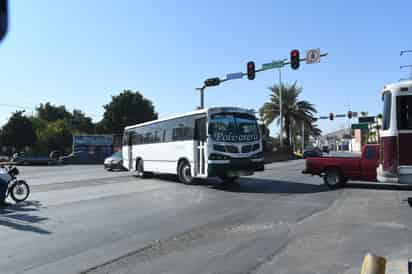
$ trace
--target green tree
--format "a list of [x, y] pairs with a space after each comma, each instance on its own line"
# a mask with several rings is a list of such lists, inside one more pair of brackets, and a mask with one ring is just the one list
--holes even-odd
[[80, 134], [92, 134], [94, 131], [94, 125], [91, 118], [86, 116], [81, 110], [74, 109], [72, 113], [71, 114], [71, 118], [66, 120], [67, 121], [72, 129], [73, 133]]
[[72, 118], [72, 114], [68, 111], [67, 110], [65, 106], [61, 105], [62, 106], [57, 106], [53, 105], [49, 102], [44, 103], [46, 104], [40, 104], [36, 109], [37, 115], [39, 118], [44, 120], [50, 122], [56, 121], [62, 119], [70, 119]]
[[134, 92], [130, 90], [125, 90], [117, 96], [112, 96], [112, 101], [108, 104], [104, 106], [105, 111], [100, 126], [101, 130], [107, 133], [122, 133], [125, 126], [157, 119], [158, 115], [155, 111], [153, 103], [149, 100], [143, 97], [143, 96], [139, 91]]
[[65, 106], [61, 105], [62, 106], [58, 106], [52, 105], [49, 101], [44, 104], [39, 104], [41, 105], [35, 109], [37, 113], [36, 117], [47, 122], [52, 122], [60, 120], [65, 120], [67, 124], [73, 133], [82, 134], [90, 134], [94, 132], [94, 125], [91, 118], [87, 116], [81, 110], [75, 109], [71, 112], [68, 111]]
[[56, 150], [64, 151], [70, 149], [72, 142], [72, 134], [70, 128], [64, 120], [59, 120], [47, 123], [46, 127], [42, 130], [37, 132], [38, 142], [40, 147], [45, 148], [49, 152]]
[[47, 153], [48, 149], [47, 148], [47, 144], [42, 138], [43, 134], [47, 128], [48, 122], [36, 116], [32, 116], [28, 119], [30, 119], [33, 126], [34, 132], [35, 130], [36, 140], [37, 140], [33, 150], [34, 153], [41, 153], [39, 154]]
[[29, 146], [27, 147], [33, 146], [36, 142], [36, 136], [34, 128], [31, 120], [23, 115], [23, 111], [16, 111], [12, 115], [8, 121], [3, 127], [1, 137], [4, 146], [14, 147], [18, 150], [22, 150], [24, 147]]
[[302, 87], [297, 87], [296, 82], [291, 85], [281, 85], [283, 86], [275, 85], [268, 88], [271, 92], [269, 102], [266, 102], [260, 109], [260, 115], [265, 124], [270, 125], [276, 118], [280, 123], [279, 119], [280, 112], [280, 89], [282, 92], [282, 111], [284, 122], [284, 132], [286, 132], [286, 144], [290, 145], [291, 128], [292, 124], [301, 125], [302, 121], [309, 130], [313, 129], [314, 114], [317, 112], [314, 105], [304, 100], [299, 100], [298, 98], [302, 91]]

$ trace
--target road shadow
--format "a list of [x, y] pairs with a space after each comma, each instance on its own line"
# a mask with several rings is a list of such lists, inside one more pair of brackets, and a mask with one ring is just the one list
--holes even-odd
[[0, 226], [5, 226], [16, 230], [25, 231], [41, 234], [51, 234], [51, 232], [47, 230], [41, 228], [35, 225], [41, 222], [48, 220], [48, 218], [32, 214], [39, 211], [41, 204], [39, 201], [27, 201], [22, 203], [16, 204], [12, 204], [8, 206], [4, 207], [0, 207]]
[[217, 180], [214, 181], [210, 180], [207, 184], [210, 188], [223, 191], [242, 193], [250, 193], [273, 194], [304, 194], [324, 192], [330, 191], [331, 190], [324, 185], [317, 185], [305, 183], [288, 181], [283, 181], [266, 179], [258, 178], [241, 178], [236, 182], [227, 184]]
[[[244, 177], [237, 180], [236, 183], [223, 183], [219, 178], [197, 179], [190, 185], [195, 186], [206, 187], [217, 190], [222, 191], [244, 193], [252, 193], [273, 194], [277, 193], [286, 194], [300, 194], [333, 191], [323, 184], [319, 185], [299, 182], [285, 181], [267, 179], [250, 177]], [[165, 183], [180, 183], [177, 175], [169, 174], [153, 174], [150, 178], [158, 179]]]
[[344, 188], [363, 189], [383, 190], [404, 191], [412, 191], [412, 185], [392, 184], [385, 184], [374, 182], [358, 182], [360, 183], [354, 182], [356, 183], [352, 182], [351, 183], [347, 183]]
[[[199, 179], [196, 180], [190, 185], [195, 186], [206, 187], [217, 190], [222, 191], [242, 193], [250, 193], [273, 194], [277, 193], [286, 194], [297, 194], [314, 193], [332, 191], [324, 185], [317, 185], [305, 183], [288, 181], [283, 181], [249, 177], [242, 177], [234, 183], [223, 183], [219, 178]], [[151, 178], [159, 179], [163, 182], [172, 183], [180, 183], [177, 175], [167, 174], [154, 174]]]

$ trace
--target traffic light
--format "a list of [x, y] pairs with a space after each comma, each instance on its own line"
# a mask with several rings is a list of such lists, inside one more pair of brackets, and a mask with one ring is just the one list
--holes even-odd
[[8, 1], [6, 0], [0, 0], [0, 41], [3, 39], [7, 32], [8, 28], [8, 20], [9, 22], [8, 13]]
[[334, 115], [335, 114], [331, 113], [329, 115], [329, 120], [332, 120], [330, 121], [334, 120]]
[[247, 76], [249, 80], [254, 80], [255, 78], [255, 63], [253, 61], [249, 61], [247, 64]]
[[298, 69], [300, 65], [300, 61], [299, 50], [295, 49], [293, 51], [292, 49], [290, 56], [290, 60], [291, 68], [295, 70], [297, 70]]
[[352, 119], [353, 115], [352, 111], [348, 111], [347, 115], [348, 119]]
[[220, 79], [217, 77], [213, 78], [210, 78], [204, 81], [205, 86], [209, 87], [210, 86], [216, 86], [220, 84]]

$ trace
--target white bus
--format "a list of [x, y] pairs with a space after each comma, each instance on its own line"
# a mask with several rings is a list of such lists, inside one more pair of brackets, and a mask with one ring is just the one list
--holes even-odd
[[180, 181], [186, 184], [192, 183], [195, 178], [219, 177], [226, 182], [231, 182], [241, 176], [251, 175], [256, 171], [264, 171], [264, 165], [262, 151], [262, 143], [257, 121], [254, 115], [254, 111], [235, 107], [219, 107], [199, 110], [193, 112], [126, 127], [124, 132], [123, 143], [123, 164], [126, 169], [137, 172], [138, 176], [144, 177], [151, 173], [164, 173], [177, 174]]
[[377, 177], [378, 181], [386, 183], [395, 183], [412, 184], [412, 81], [403, 81], [397, 83], [386, 85], [382, 91], [383, 111], [382, 129], [380, 132], [380, 153], [379, 166], [377, 170]]

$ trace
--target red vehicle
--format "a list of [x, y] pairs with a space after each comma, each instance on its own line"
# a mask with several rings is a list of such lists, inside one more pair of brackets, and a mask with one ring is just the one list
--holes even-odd
[[380, 132], [380, 142], [381, 148], [380, 157], [380, 161], [377, 173], [378, 181], [386, 183], [412, 184], [412, 80], [386, 85], [382, 91], [383, 109], [382, 129]]
[[362, 149], [361, 157], [328, 157], [308, 158], [306, 161], [306, 166], [303, 173], [307, 174], [316, 175], [323, 177], [325, 183], [328, 187], [333, 188], [341, 187], [349, 180], [373, 181], [377, 181], [377, 171], [379, 155], [379, 145], [365, 145]]

